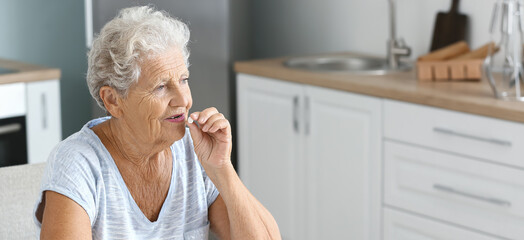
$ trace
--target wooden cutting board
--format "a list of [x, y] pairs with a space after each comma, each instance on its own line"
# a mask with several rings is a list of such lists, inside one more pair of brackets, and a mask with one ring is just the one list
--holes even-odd
[[443, 47], [447, 46], [451, 44], [459, 41], [466, 40], [468, 27], [468, 15], [460, 14], [458, 11], [459, 0], [453, 0], [449, 12], [439, 12], [436, 17], [432, 41], [431, 45], [430, 52]]

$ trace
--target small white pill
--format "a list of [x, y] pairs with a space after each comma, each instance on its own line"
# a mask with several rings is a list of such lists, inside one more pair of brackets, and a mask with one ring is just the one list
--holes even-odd
[[190, 117], [188, 117], [188, 123], [193, 123], [193, 119]]

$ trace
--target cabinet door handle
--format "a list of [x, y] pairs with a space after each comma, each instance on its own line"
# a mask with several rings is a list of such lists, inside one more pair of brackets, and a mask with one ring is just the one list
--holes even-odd
[[299, 98], [298, 96], [294, 96], [293, 99], [293, 123], [294, 131], [297, 133], [299, 133], [298, 112], [299, 108], [298, 104]]
[[508, 146], [509, 148], [513, 144], [509, 141], [491, 138], [487, 138], [468, 134], [457, 132], [449, 129], [438, 127], [434, 127], [433, 130], [435, 132], [451, 135], [474, 140], [486, 142], [503, 146]]
[[3, 135], [13, 133], [19, 131], [20, 131], [21, 127], [22, 127], [20, 123], [11, 123], [13, 124], [9, 124], [2, 126], [0, 126], [0, 135]]
[[42, 127], [43, 129], [47, 129], [47, 103], [46, 94], [44, 93], [41, 94], [42, 113]]
[[306, 96], [305, 99], [305, 128], [305, 135], [309, 135], [310, 131], [310, 101], [308, 96]]
[[439, 184], [434, 184], [433, 187], [434, 189], [449, 193], [458, 195], [482, 201], [501, 206], [510, 207], [511, 203], [508, 201], [495, 198], [493, 198], [481, 196], [463, 191], [457, 190], [451, 187]]

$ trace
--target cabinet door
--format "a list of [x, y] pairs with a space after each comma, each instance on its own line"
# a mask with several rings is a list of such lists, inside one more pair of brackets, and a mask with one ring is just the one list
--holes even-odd
[[51, 151], [61, 139], [60, 97], [59, 90], [59, 80], [50, 80], [46, 81], [40, 81], [27, 83], [27, 115], [26, 122], [27, 126], [28, 156], [28, 162], [30, 163], [45, 162], [47, 159]]
[[378, 240], [380, 236], [380, 223], [381, 193], [380, 189], [381, 175], [381, 99], [351, 93], [308, 86], [306, 90], [305, 105], [305, 146], [307, 170], [307, 198], [308, 239], [371, 239]]
[[386, 208], [384, 208], [384, 240], [463, 240], [467, 239], [482, 240], [497, 240], [495, 238], [485, 235], [435, 221], [394, 210]]
[[279, 226], [283, 239], [303, 239], [296, 235], [305, 231], [297, 214], [300, 207], [297, 203], [303, 202], [298, 196], [300, 167], [303, 163], [299, 155], [299, 148], [301, 139], [298, 134], [299, 128], [299, 110], [304, 89], [302, 85], [282, 82], [270, 79], [243, 74], [239, 74], [237, 82], [238, 122], [238, 147], [239, 157], [238, 161], [240, 177], [251, 192], [274, 216]]

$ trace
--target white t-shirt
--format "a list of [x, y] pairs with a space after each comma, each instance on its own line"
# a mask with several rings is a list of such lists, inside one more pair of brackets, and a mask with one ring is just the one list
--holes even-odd
[[[209, 230], [208, 215], [208, 208], [215, 200], [219, 194], [215, 186], [207, 176], [194, 151], [188, 127], [185, 136], [171, 146], [173, 161], [172, 175], [169, 190], [156, 222], [151, 222], [142, 212], [132, 197], [113, 159], [98, 137], [90, 128], [110, 118], [106, 117], [90, 121], [78, 132], [72, 135], [60, 143], [53, 151], [48, 160], [42, 182], [40, 196], [35, 206], [35, 211], [40, 203], [42, 192], [47, 190], [54, 191], [68, 197], [84, 208], [90, 218], [93, 239], [206, 239]], [[41, 225], [35, 215], [34, 220], [40, 229]]]

